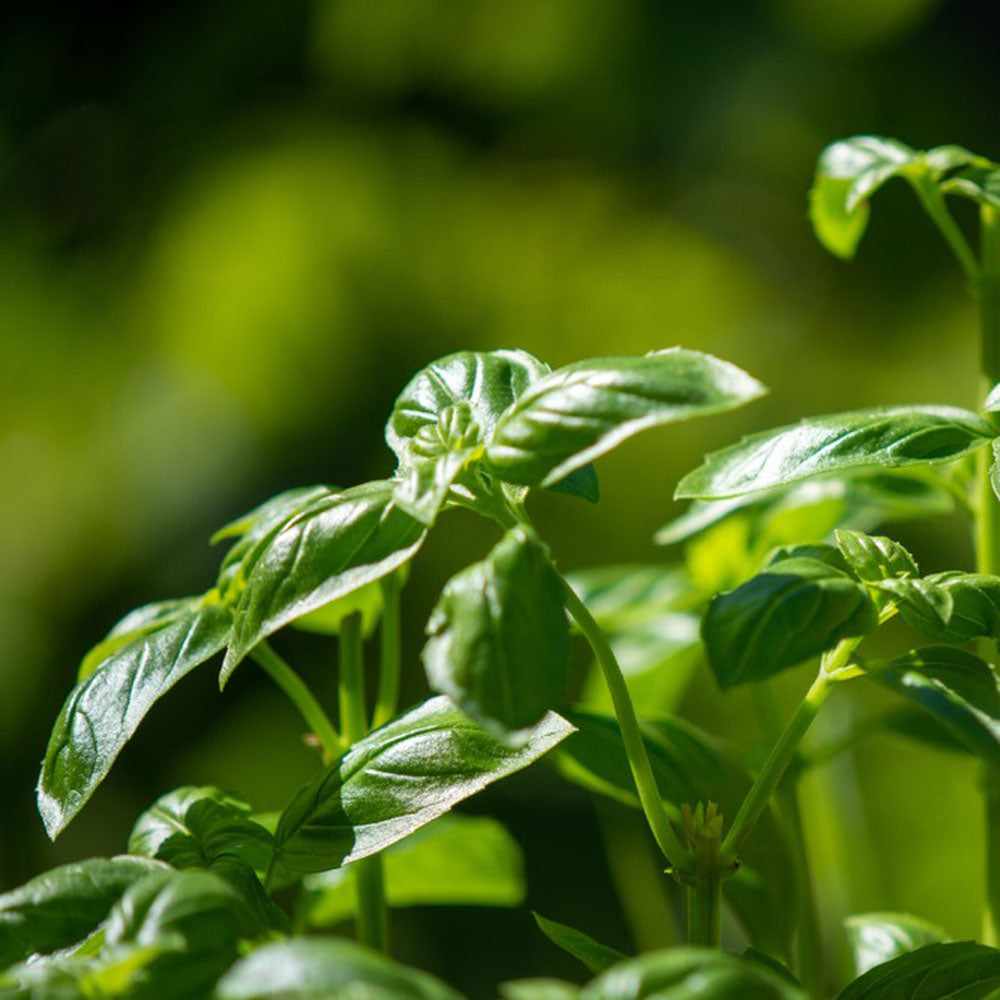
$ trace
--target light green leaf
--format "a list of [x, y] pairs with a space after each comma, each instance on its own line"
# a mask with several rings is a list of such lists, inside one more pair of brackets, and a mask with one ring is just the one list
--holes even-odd
[[166, 865], [140, 857], [119, 856], [111, 859], [96, 858], [57, 867], [0, 896], [0, 968], [26, 958], [33, 953], [45, 953], [73, 945], [91, 933], [107, 915], [114, 904], [130, 885], [152, 873], [165, 870]]
[[697, 608], [700, 598], [683, 569], [675, 565], [655, 564], [623, 564], [593, 567], [566, 573], [568, 581], [603, 630], [622, 629], [658, 618], [665, 614]]
[[733, 591], [719, 595], [711, 601], [702, 623], [702, 635], [710, 668], [723, 690], [745, 682], [763, 679], [828, 650], [843, 638], [863, 635], [877, 625], [877, 611], [864, 586], [834, 566], [815, 557], [782, 558]]
[[962, 643], [981, 637], [995, 637], [1000, 635], [1000, 576], [950, 571], [929, 576], [923, 582], [947, 594], [951, 602], [951, 614], [944, 619], [938, 612], [929, 613], [916, 603], [903, 603], [900, 608], [904, 620], [917, 631], [935, 641]]
[[838, 995], [837, 1000], [957, 1000], [987, 1000], [1000, 986], [1000, 951], [974, 942], [963, 942], [930, 944], [874, 967], [848, 986]]
[[296, 629], [323, 635], [338, 635], [344, 619], [353, 614], [361, 614], [361, 633], [366, 638], [372, 635], [380, 619], [383, 606], [383, 598], [380, 580], [365, 585], [306, 614], [295, 619], [291, 624]]
[[331, 939], [291, 938], [263, 946], [237, 962], [221, 979], [216, 989], [216, 1000], [324, 1000], [336, 996], [357, 996], [372, 1000], [461, 1000], [458, 994], [426, 973], [410, 969], [349, 941]]
[[194, 867], [206, 868], [223, 857], [238, 858], [257, 871], [266, 871], [270, 863], [272, 848], [272, 836], [267, 830], [250, 818], [251, 808], [248, 804], [213, 787], [186, 786], [174, 790], [159, 798], [150, 809], [140, 815], [130, 835], [128, 845], [130, 853], [160, 859], [179, 869]]
[[686, 947], [648, 953], [615, 965], [585, 987], [581, 993], [581, 1000], [641, 1000], [654, 997], [658, 1000], [782, 1000], [805, 1000], [805, 994], [799, 987], [760, 965], [715, 950]]
[[580, 994], [580, 988], [570, 983], [550, 978], [535, 978], [510, 981], [500, 985], [500, 995], [503, 1000], [577, 1000]]
[[394, 497], [395, 484], [391, 481], [375, 481], [320, 499], [269, 537], [253, 563], [236, 608], [232, 634], [219, 681], [224, 684], [240, 661], [260, 641], [293, 620], [346, 595], [398, 568], [414, 555], [426, 535], [426, 527], [397, 507]]
[[305, 872], [323, 871], [383, 850], [495, 781], [528, 765], [571, 733], [572, 725], [551, 712], [528, 734], [525, 744], [514, 748], [501, 743], [456, 708], [446, 697], [434, 697], [353, 745], [343, 757], [326, 768], [297, 794], [283, 813], [275, 835], [277, 860], [290, 870]]
[[1000, 383], [996, 383], [992, 388], [987, 395], [982, 406], [983, 411], [989, 413], [1000, 412]]
[[945, 193], [958, 195], [969, 199], [980, 205], [986, 205], [1000, 209], [1000, 170], [996, 165], [980, 157], [976, 157], [977, 163], [966, 167], [942, 183], [941, 188]]
[[591, 973], [600, 973], [616, 963], [624, 960], [625, 956], [620, 952], [598, 942], [588, 935], [565, 924], [548, 919], [533, 911], [532, 915], [540, 930], [556, 945], [583, 963]]
[[919, 577], [919, 570], [913, 557], [902, 545], [887, 537], [869, 535], [862, 532], [846, 529], [838, 529], [835, 534], [838, 547], [851, 570], [858, 579], [868, 583], [903, 576]]
[[992, 461], [990, 467], [990, 482], [996, 497], [1000, 500], [1000, 439], [995, 439], [992, 443]]
[[868, 676], [917, 703], [975, 753], [993, 764], [1000, 764], [1000, 681], [993, 665], [962, 649], [946, 646], [914, 650], [889, 662], [874, 662], [865, 666]]
[[[450, 812], [389, 847], [382, 855], [387, 904], [393, 908], [428, 905], [474, 905], [508, 907], [520, 905], [525, 891], [521, 852], [516, 842], [500, 823], [488, 817], [474, 817]], [[305, 877], [301, 917], [302, 925], [311, 928], [330, 926], [350, 916], [355, 910], [354, 866], [347, 865], [334, 870]]]
[[948, 940], [948, 935], [939, 927], [912, 915], [885, 912], [853, 915], [846, 918], [844, 924], [855, 966], [856, 975], [860, 976], [876, 966], [929, 944]]
[[217, 592], [210, 592], [203, 600], [191, 603], [187, 613], [135, 638], [117, 650], [74, 688], [61, 710], [51, 734], [38, 783], [38, 808], [50, 837], [55, 837], [83, 806], [111, 768], [113, 762], [153, 704], [190, 671], [223, 649], [231, 629], [230, 609], [218, 602]]
[[992, 427], [980, 417], [962, 409], [940, 406], [903, 406], [861, 410], [809, 418], [798, 423], [745, 437], [741, 442], [707, 456], [702, 465], [684, 477], [675, 492], [678, 498], [719, 499], [757, 492], [820, 475], [862, 468], [894, 468], [952, 461], [984, 446], [996, 435]]
[[504, 738], [538, 722], [548, 709], [564, 697], [568, 675], [570, 646], [562, 583], [541, 543], [522, 528], [511, 528], [483, 562], [470, 565], [447, 583], [426, 627], [429, 638], [422, 654], [431, 689], [449, 696], [466, 714]]
[[735, 366], [700, 352], [673, 348], [639, 357], [607, 357], [578, 362], [561, 368], [535, 383], [501, 416], [487, 445], [487, 465], [503, 480], [530, 486], [551, 486], [637, 433], [651, 427], [730, 409], [755, 399], [767, 391], [760, 383]]

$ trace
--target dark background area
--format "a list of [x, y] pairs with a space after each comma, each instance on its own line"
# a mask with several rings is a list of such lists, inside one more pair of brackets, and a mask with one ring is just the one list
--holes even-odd
[[[32, 802], [37, 763], [82, 654], [131, 606], [200, 591], [213, 580], [217, 556], [204, 541], [220, 524], [282, 488], [315, 482], [353, 483], [393, 471], [381, 428], [396, 393], [420, 364], [456, 348], [523, 347], [555, 366], [588, 355], [641, 352], [680, 343], [740, 363], [773, 389], [751, 409], [644, 437], [600, 462], [603, 498], [597, 509], [557, 497], [539, 499], [536, 516], [566, 569], [598, 562], [676, 558], [652, 546], [651, 534], [673, 512], [672, 486], [705, 452], [747, 432], [816, 412], [893, 402], [974, 403], [977, 357], [973, 307], [955, 267], [902, 183], [885, 189], [855, 264], [828, 258], [810, 234], [804, 201], [817, 154], [832, 139], [865, 131], [893, 135], [919, 148], [954, 141], [997, 159], [1000, 16], [994, 3], [935, 0], [775, 0], [710, 4], [632, 0], [359, 0], [244, 3], [6, 4], [0, 12], [0, 769], [0, 891], [59, 861], [122, 850], [135, 814], [178, 783], [217, 782], [272, 810], [316, 767], [291, 710], [250, 667], [219, 697], [211, 666], [198, 671], [156, 707], [91, 804], [54, 846], [47, 842]], [[912, 909], [963, 937], [976, 934], [980, 888], [978, 806], [968, 763], [884, 739], [817, 777], [803, 792], [831, 941], [842, 914], [859, 909]], [[501, 816], [526, 850], [530, 906], [629, 951], [636, 946], [604, 865], [594, 804], [542, 765], [475, 798], [467, 809]], [[397, 915], [397, 953], [480, 996], [506, 976], [577, 971], [536, 932], [526, 911], [426, 911]], [[414, 569], [406, 603], [408, 699], [424, 695], [418, 655], [425, 618], [446, 576], [493, 544], [488, 532], [462, 516], [445, 521]], [[722, 703], [701, 674], [686, 698], [686, 713], [740, 745], [756, 737], [741, 695]], [[901, 529], [927, 570], [968, 564], [971, 548], [959, 522]], [[323, 691], [333, 656], [320, 640], [293, 636], [283, 647]], [[668, 939], [668, 928], [649, 928], [643, 947]], [[804, 676], [785, 682], [791, 705]], [[834, 729], [851, 706], [830, 709]], [[634, 822], [612, 810], [604, 824]]]

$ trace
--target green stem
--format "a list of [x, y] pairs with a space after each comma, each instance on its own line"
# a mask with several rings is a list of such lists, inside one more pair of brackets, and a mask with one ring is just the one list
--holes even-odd
[[266, 641], [261, 641], [251, 651], [250, 656], [275, 682], [293, 703], [306, 723], [319, 740], [325, 754], [331, 758], [338, 756], [342, 748], [340, 737], [329, 718], [310, 690], [296, 673], [274, 650]]
[[676, 869], [683, 866], [689, 857], [689, 852], [673, 829], [666, 812], [654, 777], [633, 704], [618, 662], [606, 638], [589, 611], [566, 580], [562, 577], [566, 607], [594, 652], [610, 694], [642, 808], [654, 837], [663, 854]]
[[[364, 738], [368, 731], [365, 697], [361, 619], [360, 613], [352, 613], [342, 621], [339, 635], [340, 653], [338, 695], [341, 725], [346, 742], [351, 745]], [[356, 926], [358, 941], [382, 953], [388, 953], [388, 922], [385, 902], [384, 881], [381, 856], [376, 854], [358, 860], [351, 865], [355, 874], [355, 888], [357, 901]]]
[[920, 201], [928, 215], [935, 224], [951, 249], [971, 284], [975, 287], [979, 277], [979, 266], [974, 253], [967, 240], [948, 209], [943, 195], [935, 182], [927, 178], [919, 178], [913, 185]]
[[986, 904], [983, 922], [983, 943], [995, 947], [1000, 946], [1000, 880], [996, 877], [1000, 870], [1000, 768], [983, 763], [982, 790], [984, 805], [986, 840]]
[[390, 721], [397, 712], [401, 672], [400, 579], [396, 573], [391, 573], [380, 580], [383, 602], [380, 630], [381, 655], [379, 681], [372, 727], [378, 728]]
[[693, 882], [685, 886], [687, 944], [715, 948], [720, 947], [723, 873], [720, 869], [712, 869], [698, 874]]

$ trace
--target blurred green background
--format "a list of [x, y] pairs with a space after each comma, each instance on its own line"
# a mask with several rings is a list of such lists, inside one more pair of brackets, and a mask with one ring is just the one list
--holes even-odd
[[[148, 600], [197, 592], [212, 582], [216, 557], [205, 540], [218, 525], [284, 487], [322, 481], [347, 484], [392, 473], [380, 428], [396, 393], [421, 363], [456, 348], [523, 347], [555, 366], [588, 355], [641, 352], [680, 343], [740, 363], [773, 389], [749, 410], [647, 435], [600, 462], [601, 506], [546, 496], [535, 508], [563, 566], [676, 557], [651, 546], [652, 532], [673, 512], [672, 485], [703, 453], [744, 433], [810, 413], [888, 402], [975, 402], [975, 314], [957, 271], [902, 184], [887, 188], [855, 264], [831, 260], [812, 239], [804, 203], [816, 155], [830, 139], [871, 130], [921, 146], [955, 141], [997, 158], [998, 11], [988, 0], [751, 0], [713, 4], [648, 0], [312, 0], [77, 5], [37, 2], [0, 11], [0, 891], [57, 862], [122, 849], [134, 815], [172, 785], [213, 781], [276, 809], [316, 765], [295, 717], [264, 678], [246, 668], [219, 698], [212, 669], [199, 670], [157, 707], [92, 803], [55, 846], [46, 841], [32, 801], [37, 762], [82, 653], [126, 610]], [[831, 944], [844, 912], [909, 908], [963, 937], [978, 933], [982, 833], [971, 765], [884, 737], [820, 773], [803, 791]], [[530, 906], [627, 950], [662, 942], [669, 931], [650, 923], [637, 943], [607, 873], [593, 803], [541, 766], [469, 803], [469, 810], [501, 814], [526, 849]], [[396, 952], [481, 996], [501, 977], [577, 970], [535, 931], [526, 910], [401, 913]], [[412, 701], [423, 694], [418, 657], [423, 622], [445, 577], [493, 543], [482, 527], [459, 516], [446, 520], [413, 572], [406, 611]], [[703, 675], [686, 698], [688, 715], [742, 745], [758, 735], [743, 695], [720, 701]], [[925, 570], [968, 565], [972, 550], [961, 524], [901, 528]], [[285, 646], [322, 689], [330, 651], [301, 637]], [[642, 829], [612, 810], [602, 822], [622, 827], [642, 857]], [[830, 732], [856, 707], [846, 702], [830, 710]], [[790, 705], [805, 683], [800, 673], [785, 682]]]

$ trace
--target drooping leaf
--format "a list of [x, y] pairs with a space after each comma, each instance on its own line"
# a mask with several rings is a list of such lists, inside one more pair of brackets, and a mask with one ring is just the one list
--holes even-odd
[[980, 205], [986, 205], [1000, 209], [1000, 171], [995, 164], [977, 156], [976, 162], [969, 165], [942, 183], [941, 188], [945, 193], [958, 195], [969, 199]]
[[581, 1000], [641, 1000], [654, 997], [675, 1000], [805, 1000], [805, 994], [799, 987], [760, 965], [710, 949], [683, 947], [648, 953], [613, 966], [585, 987], [581, 993]]
[[860, 976], [876, 966], [929, 944], [948, 940], [948, 935], [940, 928], [920, 918], [907, 914], [882, 912], [853, 915], [846, 918], [844, 924], [855, 966], [856, 975]]
[[876, 966], [849, 985], [838, 995], [837, 1000], [966, 1000], [987, 1000], [1000, 986], [1000, 951], [971, 941], [929, 944]]
[[1000, 764], [1000, 681], [993, 665], [960, 648], [945, 646], [932, 646], [912, 651], [886, 663], [882, 662], [866, 665], [867, 675], [918, 704], [975, 753], [993, 764]]
[[874, 536], [858, 531], [846, 529], [838, 529], [835, 534], [838, 547], [855, 576], [866, 583], [904, 576], [919, 577], [919, 569], [911, 554], [899, 543], [885, 536]]
[[609, 357], [578, 362], [552, 372], [527, 389], [500, 418], [486, 448], [488, 465], [502, 480], [529, 486], [551, 486], [640, 431], [659, 425], [726, 410], [744, 404], [766, 392], [762, 385], [739, 368], [699, 352], [673, 348], [639, 357]]
[[248, 804], [213, 787], [180, 787], [160, 797], [153, 806], [139, 817], [130, 835], [128, 845], [130, 853], [160, 859], [179, 869], [194, 867], [207, 868], [222, 857], [233, 857], [241, 860], [257, 871], [266, 871], [270, 863], [272, 848], [272, 836], [266, 829], [250, 818], [251, 808]]
[[[475, 905], [509, 907], [519, 905], [523, 899], [525, 888], [521, 852], [516, 842], [500, 823], [488, 817], [471, 817], [451, 811], [387, 849], [382, 856], [387, 905], [393, 908], [427, 905]], [[355, 908], [354, 866], [347, 865], [328, 872], [307, 876], [300, 920], [304, 927], [323, 927], [332, 925], [351, 915]]]
[[951, 597], [951, 615], [944, 619], [938, 614], [929, 614], [915, 603], [903, 604], [899, 610], [907, 624], [929, 638], [938, 641], [963, 643], [979, 637], [995, 637], [1000, 634], [1000, 576], [951, 571], [928, 576], [925, 581]]
[[299, 792], [282, 814], [275, 835], [276, 858], [292, 871], [313, 872], [327, 870], [382, 850], [448, 811], [454, 805], [497, 780], [529, 764], [570, 734], [572, 725], [551, 712], [528, 734], [525, 742], [516, 748], [505, 745], [473, 722], [444, 696], [434, 697], [361, 740]]
[[702, 635], [709, 664], [720, 687], [724, 689], [746, 682], [763, 679], [830, 649], [843, 638], [864, 635], [877, 624], [877, 610], [864, 586], [834, 566], [817, 558], [793, 557], [775, 562], [743, 585], [712, 600], [702, 622]]
[[216, 1000], [322, 1000], [339, 995], [364, 997], [373, 1000], [460, 1000], [460, 996], [449, 987], [424, 972], [411, 969], [346, 940], [296, 937], [265, 945], [238, 961], [220, 980], [216, 990]]
[[996, 432], [980, 417], [966, 410], [942, 406], [900, 406], [862, 410], [807, 418], [801, 422], [748, 436], [738, 443], [708, 455], [701, 465], [683, 478], [674, 495], [679, 498], [722, 499], [765, 490], [821, 475], [856, 469], [887, 469], [952, 461], [987, 445]]
[[128, 887], [153, 872], [164, 870], [165, 866], [159, 862], [140, 857], [119, 856], [111, 859], [96, 858], [54, 868], [34, 878], [22, 886], [0, 896], [0, 969], [35, 953], [46, 953], [75, 944], [93, 931]]
[[454, 576], [445, 587], [427, 625], [428, 640], [422, 655], [431, 689], [449, 696], [460, 708], [483, 725], [505, 737], [538, 722], [549, 709], [564, 697], [569, 665], [569, 635], [561, 580], [541, 543], [522, 528], [512, 528], [482, 562], [471, 565]]
[[153, 704], [190, 671], [222, 650], [230, 634], [231, 613], [212, 592], [203, 599], [191, 604], [187, 613], [135, 638], [108, 657], [71, 692], [54, 724], [43, 763], [38, 786], [38, 808], [50, 837], [55, 837], [85, 804]]
[[244, 656], [260, 641], [289, 622], [386, 575], [408, 561], [418, 549], [426, 534], [425, 526], [397, 507], [394, 501], [395, 483], [376, 480], [317, 501], [270, 537], [249, 572], [236, 609], [231, 639], [219, 680], [224, 683]]
[[598, 942], [588, 935], [570, 926], [544, 917], [533, 911], [532, 915], [539, 929], [556, 945], [584, 964], [591, 973], [600, 973], [616, 963], [626, 958], [622, 953]]
[[749, 945], [743, 952], [741, 958], [752, 965], [758, 965], [767, 969], [796, 986], [801, 985], [799, 980], [784, 963], [770, 955]]

